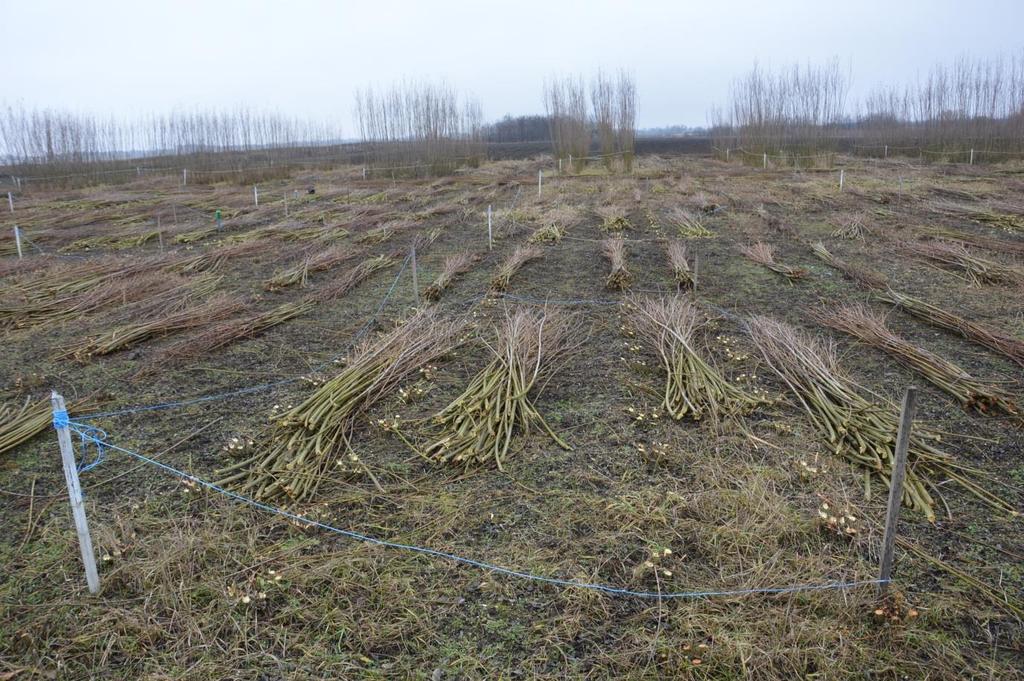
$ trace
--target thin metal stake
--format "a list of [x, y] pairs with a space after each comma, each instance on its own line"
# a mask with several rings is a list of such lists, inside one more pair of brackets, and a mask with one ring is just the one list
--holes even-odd
[[[91, 538], [88, 526], [69, 427], [66, 423], [66, 406], [64, 398], [55, 391], [51, 392], [51, 401], [62, 459], [63, 468], [68, 489], [70, 502], [77, 533], [89, 591], [94, 594], [99, 592], [100, 585]], [[57, 414], [63, 415], [64, 425], [58, 425]]]
[[416, 253], [416, 248], [413, 244], [411, 251], [411, 258], [412, 278], [415, 303], [418, 308], [420, 302], [418, 280], [418, 275]]
[[492, 206], [488, 204], [487, 217], [488, 241], [489, 250], [493, 250], [492, 218]]
[[902, 403], [899, 427], [894, 454], [894, 462], [891, 480], [879, 575], [881, 594], [886, 592], [891, 575], [899, 513], [902, 500], [907, 454], [912, 423], [916, 412], [917, 387], [910, 386], [906, 390]]

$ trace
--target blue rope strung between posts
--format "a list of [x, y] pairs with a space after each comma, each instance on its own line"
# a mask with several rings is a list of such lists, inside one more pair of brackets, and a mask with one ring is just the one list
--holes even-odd
[[444, 559], [509, 576], [557, 586], [587, 589], [617, 596], [658, 599], [694, 599], [762, 594], [769, 595], [828, 590], [848, 589], [860, 586], [885, 584], [891, 581], [879, 579], [776, 587], [769, 587], [733, 590], [670, 592], [639, 591], [570, 579], [548, 577], [520, 571], [430, 548], [390, 541], [340, 528], [271, 506], [246, 496], [232, 492], [217, 485], [133, 451], [128, 450], [101, 439], [94, 434], [97, 429], [67, 419], [66, 425], [80, 435], [82, 439], [92, 441], [96, 446], [121, 452], [140, 461], [154, 466], [174, 476], [214, 491], [234, 500], [275, 515], [366, 543]]
[[[183, 407], [208, 402], [222, 400], [263, 391], [300, 381], [302, 377], [296, 376], [271, 382], [189, 399], [134, 407], [119, 410], [82, 415], [78, 417], [79, 421], [100, 419], [137, 413]], [[391, 286], [373, 314], [353, 335], [345, 349], [330, 358], [312, 370], [314, 372], [324, 369], [346, 353], [369, 329], [376, 320], [395, 289], [411, 258], [411, 253], [403, 263]]]

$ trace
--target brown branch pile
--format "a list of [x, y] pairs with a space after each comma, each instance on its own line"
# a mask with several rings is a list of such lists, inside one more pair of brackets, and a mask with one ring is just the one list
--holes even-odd
[[884, 317], [859, 304], [817, 311], [813, 315], [822, 324], [849, 334], [867, 344], [884, 351], [905, 366], [917, 372], [929, 381], [955, 398], [966, 408], [985, 414], [991, 413], [1018, 414], [1011, 396], [992, 382], [976, 378], [957, 365], [924, 349], [918, 347], [892, 332], [886, 325]]
[[791, 281], [806, 277], [807, 271], [801, 268], [795, 268], [779, 263], [775, 261], [773, 247], [769, 244], [765, 242], [757, 242], [752, 244], [741, 246], [740, 249], [744, 256], [751, 260], [768, 268], [775, 272], [784, 276]]
[[697, 349], [698, 335], [709, 319], [695, 304], [682, 297], [677, 296], [672, 298], [654, 299], [633, 298], [630, 302], [631, 320], [640, 338], [659, 354], [667, 377], [662, 405], [668, 414], [677, 420], [689, 415], [696, 421], [707, 415], [717, 421], [722, 416], [747, 413], [767, 400], [745, 392], [721, 374]]
[[1019, 269], [973, 255], [962, 244], [942, 241], [930, 242], [907, 242], [903, 246], [906, 251], [914, 255], [963, 272], [971, 282], [977, 285], [996, 283], [1024, 283], [1024, 273]]
[[[896, 405], [870, 401], [859, 394], [854, 383], [840, 371], [833, 344], [825, 344], [779, 321], [766, 317], [753, 317], [748, 324], [749, 333], [767, 363], [782, 379], [797, 397], [818, 430], [835, 449], [836, 456], [842, 456], [882, 481], [887, 492], [890, 484], [898, 424]], [[1014, 507], [989, 490], [990, 480], [978, 481], [979, 471], [959, 463], [949, 454], [939, 448], [940, 435], [917, 424], [911, 431], [906, 475], [903, 492], [903, 503], [926, 514], [934, 522], [934, 501], [928, 490], [947, 480], [955, 481], [990, 506], [1000, 511], [1016, 515]], [[867, 493], [870, 498], [870, 477], [866, 477]]]
[[833, 255], [822, 242], [818, 242], [811, 244], [812, 251], [829, 266], [839, 271], [848, 278], [856, 283], [864, 289], [872, 290], [885, 289], [888, 285], [886, 277], [882, 274], [872, 270], [857, 267]]
[[425, 455], [442, 462], [469, 465], [476, 463], [493, 463], [502, 470], [516, 433], [528, 434], [532, 426], [538, 426], [564, 449], [571, 449], [550, 427], [535, 407], [530, 395], [539, 384], [552, 376], [569, 350], [575, 347], [571, 340], [575, 322], [572, 318], [547, 311], [520, 309], [507, 314], [503, 325], [496, 330], [497, 340], [491, 347], [495, 357], [488, 366], [474, 378], [464, 392], [432, 419], [438, 438], [425, 447]]
[[518, 246], [508, 258], [500, 264], [498, 270], [491, 280], [491, 289], [498, 291], [506, 290], [512, 278], [527, 262], [542, 257], [544, 251], [536, 246], [528, 245], [526, 246]]
[[443, 292], [461, 275], [469, 271], [480, 258], [468, 252], [463, 252], [446, 257], [442, 271], [430, 286], [424, 290], [424, 299], [431, 301], [439, 300]]
[[264, 283], [264, 288], [268, 290], [277, 290], [298, 284], [305, 287], [310, 273], [328, 270], [355, 257], [357, 253], [347, 246], [336, 246], [324, 250], [320, 250], [308, 255], [298, 264], [278, 273]]
[[965, 319], [922, 300], [899, 293], [890, 288], [877, 293], [877, 299], [895, 306], [916, 317], [941, 328], [957, 332], [978, 344], [1003, 355], [1024, 367], [1024, 340], [1014, 337], [999, 329], [988, 327]]
[[609, 262], [610, 266], [610, 272], [606, 280], [606, 287], [615, 290], [621, 290], [627, 288], [632, 280], [632, 276], [625, 266], [626, 252], [624, 239], [613, 237], [602, 241], [602, 253]]
[[673, 277], [680, 289], [691, 289], [695, 284], [695, 273], [690, 268], [686, 246], [684, 242], [677, 240], [671, 240], [667, 243], [666, 250], [669, 261], [673, 271]]
[[261, 499], [286, 498], [302, 501], [312, 497], [325, 477], [333, 470], [342, 473], [358, 460], [351, 446], [352, 435], [358, 419], [371, 406], [389, 394], [398, 384], [423, 366], [451, 351], [458, 344], [465, 325], [465, 320], [444, 320], [429, 309], [421, 311], [389, 333], [365, 344], [354, 352], [345, 368], [337, 375], [324, 383], [304, 401], [281, 416], [262, 440], [253, 456], [218, 472], [223, 476], [218, 485], [235, 485], [241, 492]]

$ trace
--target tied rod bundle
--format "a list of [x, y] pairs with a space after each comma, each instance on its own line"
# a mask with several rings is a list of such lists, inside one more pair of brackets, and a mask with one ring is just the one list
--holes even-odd
[[870, 270], [857, 267], [833, 255], [822, 242], [820, 241], [811, 244], [812, 251], [823, 261], [863, 288], [869, 290], [885, 289], [888, 285], [886, 277], [880, 273]]
[[964, 246], [969, 245], [999, 253], [1006, 253], [1024, 255], [1024, 242], [1007, 240], [989, 237], [981, 235], [969, 234], [958, 231], [946, 229], [932, 229], [923, 233], [922, 237], [943, 241], [959, 243]]
[[313, 394], [278, 418], [261, 442], [253, 456], [218, 472], [223, 477], [218, 486], [235, 485], [240, 492], [261, 499], [286, 497], [299, 501], [310, 499], [333, 466], [341, 466], [338, 473], [345, 472], [346, 461], [336, 456], [345, 451], [349, 464], [359, 463], [350, 440], [358, 419], [371, 406], [387, 395], [403, 380], [424, 365], [448, 353], [462, 341], [461, 336], [466, 324], [464, 319], [444, 320], [430, 309], [421, 311], [393, 330], [357, 349], [341, 372], [321, 385]]
[[1019, 269], [973, 255], [960, 243], [940, 241], [930, 242], [911, 242], [903, 244], [903, 249], [914, 255], [963, 272], [969, 280], [976, 285], [1003, 283], [1024, 283], [1024, 273]]
[[[865, 493], [870, 499], [872, 475], [881, 480], [886, 490], [890, 487], [898, 422], [895, 404], [871, 402], [859, 394], [854, 383], [841, 372], [833, 343], [826, 344], [786, 324], [767, 317], [755, 316], [749, 320], [748, 331], [769, 367], [784, 381], [797, 398], [818, 430], [834, 448], [836, 454], [865, 470]], [[953, 480], [994, 509], [1014, 516], [1018, 513], [1010, 504], [989, 490], [992, 480], [977, 481], [983, 474], [978, 470], [959, 463], [948, 453], [938, 448], [942, 437], [929, 429], [915, 425], [910, 434], [907, 469], [902, 498], [904, 504], [925, 514], [931, 522], [935, 520], [934, 501], [929, 491], [945, 480]]]
[[869, 345], [882, 350], [958, 400], [964, 408], [974, 410], [982, 414], [999, 413], [1018, 416], [1018, 410], [1010, 395], [991, 382], [976, 378], [960, 367], [932, 353], [917, 347], [895, 334], [886, 326], [884, 318], [859, 303], [831, 310], [819, 310], [813, 314], [821, 324], [849, 334]]
[[613, 290], [622, 290], [628, 287], [632, 280], [632, 276], [625, 266], [626, 250], [625, 243], [622, 238], [613, 237], [602, 242], [602, 253], [609, 262], [610, 266], [610, 272], [606, 280], [606, 287]]
[[343, 246], [335, 246], [326, 250], [322, 250], [308, 255], [297, 265], [278, 273], [264, 283], [264, 288], [271, 291], [280, 289], [298, 284], [306, 287], [310, 273], [328, 270], [353, 258], [358, 254], [349, 247]]
[[467, 252], [447, 256], [441, 272], [431, 285], [424, 290], [424, 298], [429, 301], [435, 301], [439, 300], [443, 292], [461, 275], [469, 271], [480, 258]]
[[500, 264], [497, 272], [491, 280], [491, 289], [498, 291], [506, 290], [513, 276], [529, 261], [540, 258], [543, 254], [542, 248], [531, 245], [518, 246], [508, 258]]
[[495, 356], [490, 364], [473, 379], [465, 391], [432, 419], [440, 436], [425, 447], [425, 455], [440, 462], [469, 464], [493, 462], [501, 471], [516, 432], [527, 434], [535, 423], [566, 451], [572, 448], [556, 434], [537, 410], [530, 396], [540, 381], [550, 379], [558, 369], [563, 359], [579, 344], [570, 342], [570, 332], [577, 322], [575, 318], [554, 312], [519, 309], [511, 313], [506, 312], [504, 323], [496, 332], [496, 344], [489, 347]]
[[672, 240], [667, 243], [666, 251], [673, 273], [673, 277], [679, 289], [692, 289], [696, 282], [694, 273], [689, 264], [686, 246], [684, 242], [677, 240]]
[[936, 326], [959, 333], [978, 344], [1004, 355], [1024, 368], [1024, 340], [1012, 336], [1001, 330], [988, 327], [965, 319], [917, 298], [902, 294], [889, 288], [876, 294], [878, 300], [896, 306], [910, 314]]
[[722, 416], [745, 413], [768, 401], [763, 397], [745, 392], [731, 382], [696, 351], [697, 334], [708, 322], [706, 315], [693, 303], [678, 296], [672, 298], [652, 299], [632, 298], [629, 303], [631, 323], [640, 337], [659, 354], [666, 373], [666, 381], [662, 404], [668, 414], [678, 421], [689, 414], [696, 422], [706, 414], [716, 421]]
[[772, 246], [765, 242], [757, 242], [753, 244], [740, 246], [740, 250], [742, 254], [752, 261], [762, 265], [775, 272], [784, 276], [791, 281], [804, 278], [807, 274], [806, 270], [799, 268], [794, 268], [777, 262], [774, 258], [774, 250]]

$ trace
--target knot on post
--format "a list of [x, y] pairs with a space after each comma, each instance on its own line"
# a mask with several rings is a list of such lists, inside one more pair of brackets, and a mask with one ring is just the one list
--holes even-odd
[[55, 429], [65, 428], [69, 427], [70, 423], [68, 412], [65, 410], [55, 410], [53, 413], [53, 425]]

